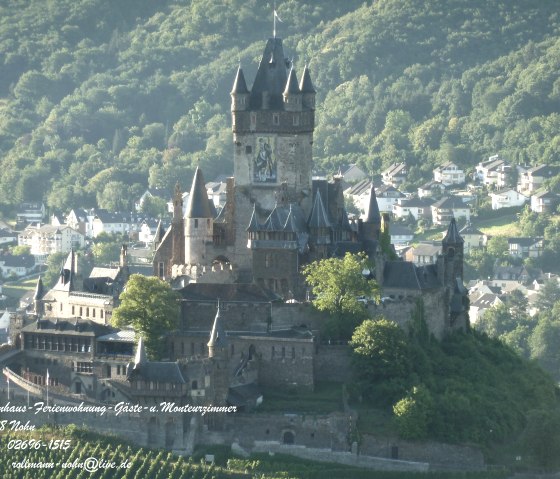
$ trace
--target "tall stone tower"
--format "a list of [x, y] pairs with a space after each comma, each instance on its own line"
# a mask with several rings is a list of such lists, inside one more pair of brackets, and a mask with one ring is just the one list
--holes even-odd
[[251, 91], [248, 90], [242, 70], [238, 69], [231, 95], [232, 124], [234, 145], [234, 174], [237, 187], [244, 186], [259, 190], [258, 199], [261, 207], [269, 211], [273, 209], [277, 198], [275, 193], [279, 185], [286, 183], [288, 191], [293, 200], [300, 202], [311, 195], [312, 148], [314, 125], [315, 93], [307, 67], [305, 68], [300, 85], [294, 68], [284, 55], [282, 40], [278, 38], [270, 38], [267, 43]]
[[457, 226], [455, 218], [452, 218], [445, 236], [442, 241], [442, 253], [445, 266], [444, 273], [444, 285], [449, 286], [454, 288], [457, 279], [463, 280], [463, 258], [464, 240], [460, 235]]
[[187, 205], [184, 221], [185, 235], [185, 263], [191, 265], [204, 265], [211, 259], [207, 258], [207, 246], [211, 244], [213, 240], [213, 215], [211, 210], [203, 176], [201, 170], [197, 167], [193, 181]]

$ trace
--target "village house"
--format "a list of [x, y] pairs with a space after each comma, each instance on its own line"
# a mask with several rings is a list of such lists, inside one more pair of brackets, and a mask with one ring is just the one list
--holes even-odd
[[544, 246], [544, 238], [540, 237], [533, 238], [529, 237], [514, 237], [508, 238], [509, 254], [512, 256], [522, 258], [536, 258], [541, 256]]
[[554, 165], [540, 165], [529, 169], [519, 176], [518, 190], [523, 193], [528, 194], [535, 192], [540, 189], [545, 181], [554, 177], [560, 173], [560, 166]]
[[114, 234], [127, 234], [131, 229], [131, 217], [126, 213], [111, 213], [105, 210], [96, 210], [95, 216], [92, 223], [92, 237], [95, 238], [101, 233]]
[[382, 172], [382, 182], [386, 185], [392, 186], [396, 188], [400, 185], [405, 182], [408, 174], [408, 169], [405, 163], [397, 163], [392, 165]]
[[41, 202], [25, 202], [20, 204], [18, 209], [16, 213], [16, 219], [18, 224], [23, 224], [37, 222], [41, 222], [45, 215], [45, 205]]
[[525, 196], [518, 192], [513, 189], [503, 189], [490, 194], [492, 210], [498, 210], [498, 209], [511, 207], [520, 206], [524, 204], [528, 201], [528, 197]]
[[375, 190], [379, 211], [383, 213], [384, 212], [393, 213], [393, 206], [397, 203], [399, 199], [407, 197], [403, 193], [393, 186], [387, 185], [382, 185]]
[[392, 224], [390, 228], [390, 232], [391, 242], [393, 245], [397, 246], [410, 243], [414, 238], [414, 233], [409, 227], [402, 225], [396, 224]]
[[553, 213], [556, 209], [559, 203], [559, 196], [556, 194], [551, 192], [544, 189], [542, 189], [530, 197], [530, 207], [531, 211], [538, 213]]
[[358, 165], [354, 164], [350, 164], [345, 168], [341, 168], [342, 176], [345, 182], [349, 183], [353, 183], [364, 180], [368, 177], [367, 173], [362, 170]]
[[444, 184], [437, 181], [432, 180], [424, 184], [417, 189], [418, 198], [436, 197], [440, 197], [445, 192], [446, 188]]
[[464, 218], [468, 223], [470, 220], [470, 206], [464, 202], [462, 198], [455, 196], [449, 196], [441, 199], [432, 204], [431, 208], [432, 216], [432, 221], [434, 225], [445, 225], [453, 218]]
[[18, 239], [18, 234], [6, 228], [0, 228], [0, 245], [5, 245], [15, 243], [17, 243]]
[[459, 231], [464, 240], [465, 253], [470, 253], [474, 249], [478, 249], [486, 246], [487, 236], [477, 229], [470, 223], [468, 223]]
[[436, 264], [439, 255], [441, 255], [442, 247], [441, 249], [441, 244], [425, 243], [421, 243], [408, 250], [405, 254], [405, 260], [413, 263], [419, 266], [429, 264]]
[[503, 300], [501, 299], [499, 295], [491, 293], [485, 293], [480, 295], [475, 299], [471, 299], [469, 310], [469, 317], [471, 324], [476, 324], [479, 320], [484, 314], [488, 310], [499, 305], [504, 304]]
[[447, 162], [442, 165], [438, 167], [433, 170], [434, 181], [442, 184], [446, 186], [463, 184], [465, 181], [465, 174], [463, 170], [458, 167], [455, 163], [451, 162]]
[[158, 198], [163, 199], [167, 201], [170, 193], [162, 189], [153, 188], [151, 189], [146, 189], [144, 193], [135, 201], [135, 211], [140, 212], [147, 198]]
[[499, 187], [501, 182], [500, 177], [504, 170], [503, 166], [509, 166], [507, 162], [499, 157], [499, 155], [490, 156], [487, 161], [481, 162], [475, 167], [476, 174], [479, 181], [486, 186], [491, 186], [493, 185]]
[[393, 206], [393, 213], [396, 218], [401, 219], [405, 219], [411, 216], [417, 221], [420, 219], [431, 221], [432, 217], [432, 212], [431, 207], [434, 202], [431, 198], [415, 198], [405, 199], [401, 198]]
[[27, 226], [24, 231], [18, 235], [18, 246], [30, 246], [30, 252], [35, 258], [37, 264], [45, 264], [49, 255], [55, 253], [67, 253], [73, 249], [79, 249], [85, 247], [85, 238], [83, 234], [76, 230], [68, 226], [41, 225], [40, 224]]
[[3, 278], [16, 277], [22, 277], [29, 274], [34, 270], [36, 265], [34, 256], [30, 255], [20, 255], [0, 254], [0, 272]]

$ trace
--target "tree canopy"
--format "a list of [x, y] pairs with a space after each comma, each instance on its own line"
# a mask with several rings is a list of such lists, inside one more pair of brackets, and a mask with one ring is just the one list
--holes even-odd
[[311, 287], [314, 298], [312, 301], [314, 306], [319, 310], [329, 313], [332, 319], [328, 333], [337, 337], [344, 337], [349, 339], [354, 329], [367, 315], [364, 303], [370, 300], [376, 300], [379, 296], [377, 283], [368, 277], [371, 275], [372, 266], [364, 254], [352, 254], [348, 253], [342, 258], [329, 258], [316, 261], [304, 267], [303, 271], [306, 281]]
[[111, 323], [118, 327], [131, 325], [135, 329], [137, 336], [143, 336], [148, 356], [152, 359], [160, 359], [166, 356], [165, 345], [166, 335], [177, 329], [179, 312], [178, 294], [172, 290], [169, 284], [157, 278], [134, 274], [129, 279], [124, 290], [120, 296], [120, 305], [114, 310]]

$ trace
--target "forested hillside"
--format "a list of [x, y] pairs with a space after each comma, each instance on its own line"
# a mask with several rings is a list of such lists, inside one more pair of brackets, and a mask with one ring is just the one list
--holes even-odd
[[[19, 201], [45, 199], [50, 207], [98, 206], [114, 210], [130, 208], [133, 198], [147, 186], [170, 188], [178, 178], [186, 187], [196, 165], [201, 164], [208, 179], [219, 173], [232, 171], [229, 92], [239, 62], [251, 80], [265, 41], [272, 31], [272, 2], [251, 0], [13, 0], [0, 5], [0, 206], [6, 215]], [[299, 73], [308, 62], [319, 95], [314, 157], [318, 168], [329, 173], [344, 163], [357, 162], [374, 173], [393, 162], [406, 160], [411, 166], [411, 185], [428, 178], [434, 165], [450, 159], [467, 168], [496, 152], [515, 163], [560, 163], [560, 37], [560, 12], [556, 0], [425, 0], [336, 1], [286, 0], [276, 4], [281, 19], [277, 30]]]

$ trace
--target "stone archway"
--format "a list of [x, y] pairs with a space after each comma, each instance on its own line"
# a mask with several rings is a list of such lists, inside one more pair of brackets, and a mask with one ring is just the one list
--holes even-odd
[[293, 431], [287, 430], [289, 431], [284, 431], [283, 436], [283, 444], [290, 445], [294, 444], [295, 442], [295, 435]]

